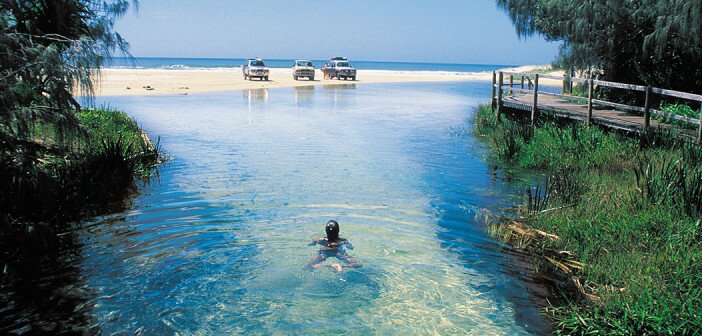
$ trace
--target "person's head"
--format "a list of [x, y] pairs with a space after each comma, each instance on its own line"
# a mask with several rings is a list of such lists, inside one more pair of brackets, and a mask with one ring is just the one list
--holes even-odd
[[339, 226], [338, 222], [334, 220], [331, 220], [327, 222], [325, 229], [327, 237], [327, 240], [331, 241], [335, 241], [339, 239]]

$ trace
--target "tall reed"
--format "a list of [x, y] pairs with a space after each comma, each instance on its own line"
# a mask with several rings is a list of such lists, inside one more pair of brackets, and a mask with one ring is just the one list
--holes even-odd
[[[641, 206], [665, 206], [677, 208], [691, 216], [702, 214], [702, 170], [699, 165], [691, 166], [685, 163], [683, 158], [666, 158], [659, 162], [642, 154], [637, 160], [637, 164], [634, 168], [636, 179], [636, 191], [632, 201]], [[697, 157], [691, 160], [697, 161]]]

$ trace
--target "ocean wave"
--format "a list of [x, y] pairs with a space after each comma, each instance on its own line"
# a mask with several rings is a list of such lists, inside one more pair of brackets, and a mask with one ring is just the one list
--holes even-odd
[[124, 65], [108, 65], [104, 67], [106, 68], [117, 69], [145, 69], [147, 68], [142, 66]]
[[186, 65], [182, 64], [174, 64], [170, 65], [162, 65], [158, 68], [165, 69], [190, 69], [190, 67]]

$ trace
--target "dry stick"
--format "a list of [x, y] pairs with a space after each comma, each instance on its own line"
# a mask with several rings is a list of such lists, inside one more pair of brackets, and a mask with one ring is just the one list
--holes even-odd
[[559, 210], [576, 206], [576, 204], [570, 204], [572, 205], [567, 205], [554, 208], [551, 208], [540, 211], [540, 213], [545, 213], [557, 210]]

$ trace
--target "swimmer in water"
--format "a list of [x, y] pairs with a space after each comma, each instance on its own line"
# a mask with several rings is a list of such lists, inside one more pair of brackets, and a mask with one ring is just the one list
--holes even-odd
[[316, 269], [326, 267], [332, 268], [338, 272], [342, 272], [343, 268], [341, 264], [337, 262], [323, 262], [330, 257], [335, 257], [340, 261], [344, 262], [347, 267], [356, 268], [360, 268], [361, 264], [357, 260], [346, 253], [345, 248], [352, 250], [354, 246], [346, 239], [339, 237], [339, 226], [338, 222], [334, 220], [330, 220], [326, 225], [325, 229], [326, 233], [326, 238], [317, 238], [309, 245], [312, 246], [320, 245], [320, 248], [316, 256], [311, 259], [307, 266]]

